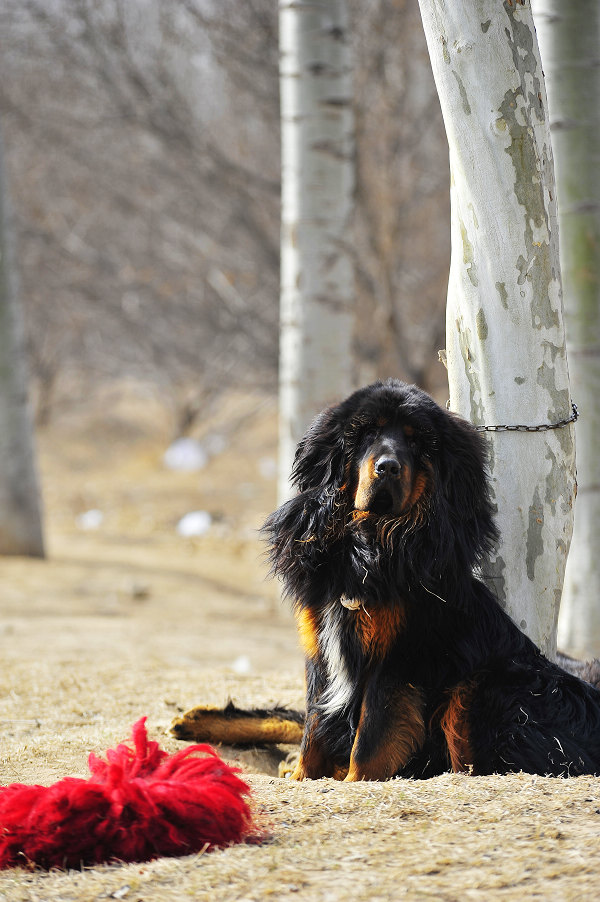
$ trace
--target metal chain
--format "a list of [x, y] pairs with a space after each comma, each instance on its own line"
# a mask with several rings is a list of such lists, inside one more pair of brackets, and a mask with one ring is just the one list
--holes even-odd
[[578, 417], [578, 410], [576, 405], [572, 402], [572, 413], [570, 417], [553, 424], [543, 424], [530, 426], [524, 425], [485, 425], [475, 426], [476, 431], [483, 432], [513, 432], [517, 431], [522, 432], [542, 432], [562, 428], [577, 421]]

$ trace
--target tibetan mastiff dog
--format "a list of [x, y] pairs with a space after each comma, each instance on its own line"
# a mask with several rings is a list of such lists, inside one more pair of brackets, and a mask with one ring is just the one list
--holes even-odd
[[[294, 606], [300, 640], [305, 653], [306, 709], [299, 761], [292, 775], [296, 780], [330, 777], [349, 780], [384, 780], [395, 776], [427, 778], [449, 770], [479, 775], [517, 771], [560, 776], [600, 773], [600, 691], [548, 660], [516, 626], [478, 576], [479, 567], [498, 539], [487, 480], [485, 439], [469, 423], [441, 408], [419, 388], [390, 379], [364, 388], [317, 416], [298, 446], [291, 478], [298, 493], [270, 516], [265, 525], [273, 572], [281, 577]], [[243, 713], [231, 708], [231, 718], [243, 718]]]

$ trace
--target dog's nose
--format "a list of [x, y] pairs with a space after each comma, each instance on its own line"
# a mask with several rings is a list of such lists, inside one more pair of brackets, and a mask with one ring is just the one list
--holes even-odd
[[378, 477], [384, 477], [388, 476], [392, 477], [396, 477], [400, 475], [401, 466], [397, 458], [388, 454], [380, 457], [375, 464], [375, 472]]

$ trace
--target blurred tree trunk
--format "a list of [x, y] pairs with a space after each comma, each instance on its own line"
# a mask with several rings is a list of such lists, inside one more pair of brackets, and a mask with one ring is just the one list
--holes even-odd
[[[511, 0], [419, 0], [450, 148], [452, 248], [447, 311], [447, 346], [451, 407], [476, 424], [550, 424], [570, 417], [571, 408], [563, 324], [554, 177], [544, 82], [530, 7]], [[489, 433], [492, 486], [503, 540], [495, 556], [485, 564], [484, 578], [515, 622], [549, 655], [555, 654], [557, 619], [572, 528], [575, 482], [573, 425], [551, 431]]]
[[351, 234], [354, 182], [354, 136], [352, 106], [352, 73], [348, 18], [345, 0], [280, 0], [280, 70], [282, 149], [281, 305], [280, 336], [280, 500], [289, 494], [288, 479], [296, 445], [313, 416], [324, 407], [348, 393], [351, 386], [351, 354], [354, 284]]
[[39, 492], [34, 457], [32, 421], [28, 401], [24, 330], [19, 303], [12, 243], [13, 234], [6, 181], [4, 175], [2, 140], [0, 135], [0, 554], [19, 554], [43, 557], [44, 553]]
[[555, 155], [561, 244], [561, 254], [570, 373], [573, 397], [583, 413], [577, 429], [577, 461], [578, 489], [573, 540], [567, 566], [558, 635], [561, 648], [584, 657], [600, 656], [600, 457], [598, 446], [600, 439], [600, 5], [598, 0], [536, 0], [533, 4], [547, 84], [553, 146]]

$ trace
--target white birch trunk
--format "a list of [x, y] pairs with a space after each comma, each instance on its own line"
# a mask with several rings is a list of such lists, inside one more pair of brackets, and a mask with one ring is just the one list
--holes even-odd
[[289, 495], [288, 479], [296, 446], [312, 417], [324, 407], [346, 395], [351, 387], [352, 312], [354, 291], [351, 233], [354, 184], [354, 139], [350, 43], [345, 0], [280, 0], [280, 75], [282, 146], [281, 324], [280, 347], [280, 501]]
[[548, 92], [552, 138], [555, 155], [561, 242], [561, 260], [572, 394], [582, 414], [577, 429], [577, 457], [578, 489], [573, 540], [567, 566], [558, 634], [560, 647], [577, 656], [588, 658], [600, 655], [600, 237], [600, 5], [598, 0], [536, 0], [533, 4]]
[[[554, 179], [544, 83], [530, 7], [505, 0], [419, 0], [449, 143], [451, 172], [452, 251], [447, 313], [447, 347], [451, 408], [477, 424], [552, 424], [570, 415], [571, 409], [563, 324]], [[574, 428], [536, 433], [490, 433], [492, 486], [498, 510], [497, 520], [503, 539], [497, 553], [486, 565], [484, 577], [514, 621], [549, 655], [555, 654], [557, 619], [572, 528], [574, 491]]]
[[4, 171], [2, 142], [0, 137], [0, 554], [9, 555], [17, 554], [43, 557], [44, 551], [39, 494], [33, 447], [33, 431], [27, 394], [27, 373], [25, 359], [26, 352], [24, 330], [19, 303], [13, 249], [13, 236]]

